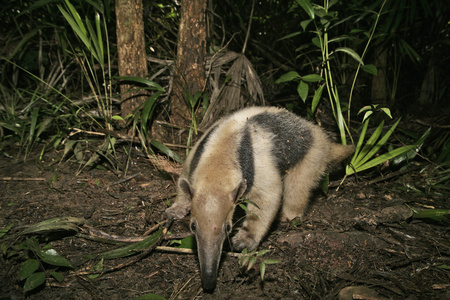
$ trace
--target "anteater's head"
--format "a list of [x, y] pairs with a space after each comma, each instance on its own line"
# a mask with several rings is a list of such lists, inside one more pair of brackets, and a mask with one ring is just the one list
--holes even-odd
[[221, 185], [205, 186], [201, 186], [194, 188], [187, 179], [181, 178], [178, 183], [182, 191], [191, 198], [191, 215], [190, 228], [192, 232], [196, 237], [201, 276], [202, 288], [207, 292], [211, 292], [215, 289], [217, 281], [217, 275], [224, 242], [232, 229], [232, 219], [236, 203], [246, 190], [246, 180], [242, 181], [233, 188], [227, 188]]

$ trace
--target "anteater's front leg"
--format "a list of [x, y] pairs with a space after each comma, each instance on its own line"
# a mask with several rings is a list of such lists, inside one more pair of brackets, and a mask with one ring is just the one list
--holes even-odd
[[282, 185], [281, 180], [274, 180], [274, 181], [260, 189], [254, 189], [247, 197], [250, 202], [247, 205], [248, 209], [246, 219], [236, 235], [232, 239], [234, 248], [239, 251], [245, 248], [250, 252], [256, 248], [267, 233], [273, 221], [277, 215], [280, 206], [282, 194]]

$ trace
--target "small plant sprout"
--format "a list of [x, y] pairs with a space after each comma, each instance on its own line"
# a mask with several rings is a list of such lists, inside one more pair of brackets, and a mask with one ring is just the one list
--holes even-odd
[[[239, 258], [239, 265], [243, 268], [245, 272], [247, 272], [254, 267], [255, 264], [257, 263], [258, 259], [267, 253], [271, 251], [267, 249], [266, 249], [258, 251], [255, 250], [251, 252], [248, 252], [247, 249], [244, 249], [241, 254]], [[281, 262], [280, 260], [272, 259], [265, 259], [260, 262], [259, 269], [262, 282], [263, 281], [264, 281], [266, 269], [266, 265], [271, 264], [275, 264]]]

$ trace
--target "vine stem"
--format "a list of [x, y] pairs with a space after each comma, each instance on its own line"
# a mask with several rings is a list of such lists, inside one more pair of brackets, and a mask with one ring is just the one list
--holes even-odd
[[[361, 56], [361, 60], [363, 60], [367, 52], [369, 45], [371, 42], [373, 38], [373, 36], [377, 27], [380, 16], [383, 9], [387, 1], [388, 0], [384, 0], [381, 6], [379, 11], [376, 15], [376, 18], [374, 26], [371, 32], [368, 40], [364, 50]], [[358, 63], [358, 66], [356, 70], [349, 96], [349, 107], [347, 121], [347, 126], [350, 127], [350, 117], [351, 119], [350, 113], [350, 109], [352, 101], [352, 98], [358, 75], [361, 67], [361, 63]]]

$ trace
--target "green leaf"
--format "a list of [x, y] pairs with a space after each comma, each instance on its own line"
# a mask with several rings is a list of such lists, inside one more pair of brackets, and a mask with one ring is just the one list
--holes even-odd
[[180, 245], [176, 246], [176, 248], [194, 249], [196, 248], [196, 240], [193, 234], [182, 239]]
[[364, 113], [363, 122], [364, 122], [369, 119], [369, 118], [373, 113], [373, 111], [371, 110], [367, 111], [366, 111], [365, 115]]
[[422, 211], [413, 210], [413, 216], [414, 218], [423, 219], [428, 219], [439, 222], [448, 221], [450, 217], [450, 209], [431, 209], [427, 210], [420, 210]]
[[[346, 169], [346, 174], [350, 175], [356, 172], [359, 172], [371, 168], [406, 152], [411, 151], [411, 149], [415, 149], [415, 146], [406, 146], [395, 149], [377, 157], [371, 160], [370, 160], [387, 141], [398, 124], [400, 120], [400, 118], [377, 143], [376, 141], [381, 134], [382, 129], [384, 122], [382, 121], [378, 127], [369, 139], [366, 144], [360, 152], [359, 149], [362, 144], [362, 138], [360, 137], [354, 156], [351, 162]], [[363, 129], [363, 134], [361, 136], [365, 135], [365, 131], [367, 128], [368, 121], [367, 120]]]
[[36, 135], [36, 139], [39, 138], [39, 137], [46, 129], [50, 127], [50, 125], [54, 122], [54, 118], [50, 117], [45, 117], [43, 121], [39, 124], [38, 129]]
[[276, 84], [280, 83], [292, 81], [300, 78], [300, 76], [297, 72], [293, 71], [291, 71], [287, 73], [282, 75], [279, 79], [275, 81]]
[[281, 262], [281, 260], [273, 259], [268, 259], [264, 260], [264, 263], [267, 264], [276, 264]]
[[320, 187], [323, 193], [326, 195], [328, 194], [329, 180], [329, 174], [327, 173], [322, 179], [320, 182]]
[[254, 206], [259, 209], [261, 208], [254, 202], [250, 200], [246, 199], [244, 202], [248, 204], [250, 204]]
[[135, 300], [165, 300], [167, 299], [159, 295], [155, 294], [146, 294], [141, 296], [140, 296], [136, 298], [133, 299]]
[[156, 102], [160, 95], [161, 95], [162, 91], [158, 91], [149, 97], [144, 104], [144, 106], [140, 115], [141, 126], [141, 130], [144, 134], [144, 138], [147, 138], [147, 133], [148, 123], [147, 125], [148, 120], [152, 117]]
[[101, 26], [101, 22], [100, 15], [97, 11], [96, 13], [95, 20], [97, 35], [97, 39], [98, 39], [96, 43], [98, 46], [98, 52], [100, 56], [100, 62], [103, 68], [104, 66], [104, 49], [103, 40], [102, 35], [103, 37]]
[[[351, 163], [354, 165], [352, 166], [358, 166], [362, 164], [361, 161], [368, 153], [374, 146], [376, 141], [381, 134], [383, 129], [384, 121], [382, 121], [374, 132], [368, 140], [357, 156], [354, 156], [354, 158]], [[367, 158], [370, 159], [370, 158], [371, 157]]]
[[[397, 121], [386, 133], [376, 144], [372, 149], [360, 163], [362, 164], [369, 159], [374, 156], [383, 145], [386, 144], [387, 141], [399, 123], [401, 119], [399, 118]], [[395, 156], [398, 155], [405, 152], [402, 152], [395, 155]], [[393, 156], [388, 159], [395, 157]], [[408, 147], [405, 148], [409, 149]], [[400, 149], [404, 147], [399, 148]], [[392, 152], [396, 150], [391, 151]], [[406, 149], [405, 153], [407, 151]], [[378, 156], [377, 160], [379, 158]]]
[[317, 47], [318, 47], [320, 50], [322, 46], [321, 41], [318, 37], [313, 37], [315, 38], [312, 38], [311, 42]]
[[36, 253], [40, 259], [46, 263], [51, 265], [56, 266], [66, 267], [73, 268], [72, 264], [66, 259], [58, 254], [56, 250], [52, 249], [45, 251], [43, 251]]
[[354, 50], [347, 47], [340, 47], [335, 49], [335, 52], [343, 52], [350, 55], [353, 58], [359, 63], [362, 65], [364, 65], [364, 64], [361, 58]]
[[259, 257], [264, 255], [268, 253], [269, 252], [271, 251], [267, 249], [263, 249], [263, 250], [258, 251], [256, 256]]
[[296, 1], [303, 9], [308, 15], [311, 18], [309, 19], [314, 19], [314, 10], [309, 0], [296, 0]]
[[261, 280], [264, 281], [265, 274], [266, 264], [263, 262], [261, 262], [260, 267], [260, 272]]
[[20, 12], [16, 17], [18, 17], [22, 15], [27, 14], [41, 7], [46, 6], [56, 1], [54, 0], [40, 0], [36, 1], [27, 8]]
[[308, 91], [309, 89], [308, 84], [301, 80], [297, 88], [297, 91], [301, 99], [305, 102], [308, 95]]
[[253, 257], [249, 260], [247, 268], [247, 272], [248, 271], [253, 267], [257, 260], [257, 257], [255, 257], [257, 256]]
[[392, 116], [389, 108], [380, 108], [380, 110], [381, 110], [388, 116], [392, 119]]
[[1, 228], [0, 231], [0, 238], [4, 236], [13, 226], [14, 225], [9, 225], [4, 228]]
[[36, 271], [37, 271], [40, 265], [39, 261], [35, 259], [27, 259], [22, 265], [19, 271], [19, 280], [23, 280], [27, 278]]
[[35, 107], [32, 112], [31, 117], [30, 132], [29, 136], [29, 140], [32, 141], [34, 137], [35, 128], [36, 128], [37, 121], [39, 114], [39, 107]]
[[251, 257], [250, 255], [246, 255], [241, 257], [242, 259], [241, 258], [240, 265], [242, 266], [246, 266], [248, 263]]
[[303, 30], [306, 31], [307, 26], [311, 23], [312, 19], [308, 19], [310, 20], [304, 20], [300, 22], [300, 24]]
[[70, 2], [66, 0], [66, 4], [70, 12], [70, 14], [59, 5], [58, 4], [58, 8], [75, 33], [81, 40], [87, 48], [97, 60], [100, 60], [96, 56], [94, 51], [86, 29], [78, 13], [74, 7]]
[[310, 75], [301, 76], [301, 80], [307, 82], [319, 82], [325, 80], [322, 77], [322, 76], [315, 74], [308, 74]]
[[[356, 172], [360, 172], [376, 166], [381, 164], [395, 157], [407, 152], [411, 150], [411, 148], [407, 146], [397, 148], [393, 150], [379, 156], [365, 163], [360, 165], [356, 168]], [[354, 174], [353, 170], [346, 174], [349, 175]]]
[[97, 36], [95, 32], [89, 19], [86, 16], [85, 20], [88, 31], [90, 36], [90, 40], [92, 41], [93, 47], [89, 49], [93, 56], [96, 58], [100, 65], [103, 70], [104, 68], [104, 53], [102, 53], [101, 48], [98, 42], [99, 41]]
[[64, 280], [64, 276], [59, 272], [51, 272], [50, 275], [55, 278], [58, 282], [62, 282]]
[[371, 106], [373, 105], [368, 105], [361, 108], [357, 114], [359, 115], [361, 113], [365, 111], [371, 110], [375, 109], [378, 105], [379, 104], [374, 104], [376, 105]]
[[244, 204], [243, 203], [239, 203], [239, 205], [244, 211], [248, 211], [248, 207]]
[[86, 220], [82, 218], [68, 217], [61, 217], [59, 218], [55, 218], [46, 220], [30, 226], [22, 231], [21, 234], [46, 234], [54, 232], [58, 232], [60, 233], [63, 231], [78, 232], [78, 225], [85, 224]]
[[39, 273], [34, 273], [29, 276], [25, 282], [23, 289], [25, 293], [35, 289], [41, 285], [45, 282], [46, 277], [44, 272], [37, 272]]
[[[103, 258], [95, 265], [94, 266], [93, 270], [97, 272], [102, 271], [103, 269], [103, 264], [104, 260]], [[96, 274], [91, 274], [87, 276], [91, 279], [95, 279], [99, 277], [100, 275], [100, 273]]]
[[157, 242], [162, 233], [162, 229], [159, 230], [147, 238], [142, 241], [138, 242], [116, 249], [108, 251], [95, 255], [88, 255], [84, 257], [87, 259], [100, 258], [109, 259], [113, 259], [127, 257], [138, 253], [145, 249], [150, 247]]
[[447, 269], [445, 270], [450, 270], [450, 265], [440, 265], [436, 267], [444, 269]]
[[314, 113], [315, 112], [321, 98], [324, 86], [325, 86], [325, 84], [321, 84], [315, 93], [312, 101], [311, 108], [312, 113]]
[[[295, 32], [287, 35], [283, 37], [278, 40], [279, 41], [287, 39], [300, 35], [303, 32], [297, 31], [299, 32]], [[309, 19], [308, 21], [310, 21]]]
[[124, 121], [124, 120], [121, 116], [117, 115], [112, 116], [112, 119], [115, 120]]
[[154, 139], [153, 138], [150, 142], [150, 144], [167, 155], [174, 160], [179, 163], [183, 163], [183, 159], [181, 157], [166, 146], [160, 142]]
[[362, 64], [361, 69], [364, 71], [372, 75], [377, 75], [377, 70], [376, 66], [372, 65], [374, 64], [369, 64], [367, 65], [363, 65]]
[[148, 79], [142, 77], [126, 76], [119, 76], [117, 77], [113, 77], [115, 78], [124, 81], [128, 81], [142, 84], [148, 87], [148, 88], [155, 89], [164, 93], [165, 89], [155, 82]]

